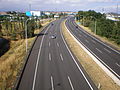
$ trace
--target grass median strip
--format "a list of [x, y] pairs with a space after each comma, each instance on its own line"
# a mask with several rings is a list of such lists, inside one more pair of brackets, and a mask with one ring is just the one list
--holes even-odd
[[62, 31], [65, 39], [70, 48], [75, 55], [78, 59], [81, 64], [86, 71], [97, 87], [99, 87], [99, 90], [120, 90], [120, 86], [119, 86], [116, 84], [114, 82], [100, 67], [96, 64], [88, 54], [84, 51], [72, 37], [65, 28], [65, 22], [63, 22], [62, 25]]

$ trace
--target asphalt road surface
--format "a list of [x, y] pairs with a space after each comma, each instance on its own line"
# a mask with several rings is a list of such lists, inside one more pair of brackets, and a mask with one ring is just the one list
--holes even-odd
[[[30, 55], [20, 82], [17, 88], [17, 90], [97, 90], [96, 86], [93, 83], [82, 67], [79, 63], [75, 56], [73, 55], [69, 49], [69, 48], [64, 40], [61, 30], [60, 26], [61, 22], [65, 19], [61, 19], [53, 22], [53, 25], [51, 24], [46, 28], [42, 31], [37, 40], [34, 46]], [[52, 35], [56, 36], [56, 38], [51, 38]]]
[[84, 30], [76, 24], [73, 17], [69, 17], [66, 22], [66, 25], [68, 29], [77, 39], [79, 41], [83, 44], [86, 48], [87, 49], [99, 60], [100, 60], [101, 63], [105, 66], [119, 79], [120, 79], [120, 51], [116, 50], [115, 48], [111, 47], [107, 44], [101, 41], [97, 38], [91, 35]]

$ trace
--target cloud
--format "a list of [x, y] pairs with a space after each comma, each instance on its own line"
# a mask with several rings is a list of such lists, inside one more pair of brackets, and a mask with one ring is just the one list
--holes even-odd
[[55, 8], [59, 9], [60, 10], [81, 10], [96, 9], [101, 9], [103, 7], [108, 7], [108, 9], [110, 5], [111, 6], [116, 5], [117, 1], [118, 0], [83, 0], [85, 1], [81, 0], [0, 0], [0, 11], [5, 10], [28, 10], [29, 6], [30, 3], [31, 5], [33, 10], [55, 10]]

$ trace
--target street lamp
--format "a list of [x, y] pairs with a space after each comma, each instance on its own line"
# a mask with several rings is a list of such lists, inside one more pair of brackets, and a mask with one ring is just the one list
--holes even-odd
[[96, 25], [97, 21], [95, 19], [95, 35], [96, 33], [96, 27], [97, 23]]
[[27, 54], [28, 45], [27, 36], [28, 38], [27, 33], [27, 24], [28, 20], [31, 20], [31, 18], [28, 18], [25, 22], [25, 33], [26, 45], [26, 52]]
[[81, 16], [82, 18], [82, 23], [84, 27], [84, 15], [79, 15], [79, 21]]
[[95, 17], [91, 16], [94, 20], [95, 21], [94, 30], [95, 35], [97, 32], [97, 28], [96, 30], [97, 26], [97, 21]]

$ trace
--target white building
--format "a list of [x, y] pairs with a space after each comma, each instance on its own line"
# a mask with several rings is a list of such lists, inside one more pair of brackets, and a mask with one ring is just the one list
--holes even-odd
[[41, 16], [41, 12], [39, 11], [30, 11], [31, 15], [34, 16]]
[[50, 15], [52, 13], [48, 12], [44, 12], [45, 15]]
[[106, 14], [106, 19], [109, 19], [115, 21], [119, 21], [119, 19], [118, 19], [120, 16], [115, 14], [109, 13]]

